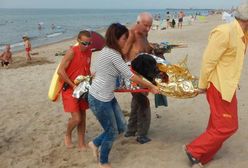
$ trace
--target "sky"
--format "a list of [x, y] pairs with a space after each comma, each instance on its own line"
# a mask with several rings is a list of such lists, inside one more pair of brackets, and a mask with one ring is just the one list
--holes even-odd
[[204, 9], [202, 8], [209, 9], [223, 9], [231, 8], [232, 6], [236, 7], [242, 0], [0, 0], [0, 8], [72, 8], [103, 9], [154, 9], [177, 8], [199, 8]]

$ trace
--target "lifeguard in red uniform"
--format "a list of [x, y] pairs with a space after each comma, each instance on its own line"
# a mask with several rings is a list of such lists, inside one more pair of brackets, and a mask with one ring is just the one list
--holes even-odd
[[62, 93], [62, 98], [65, 112], [71, 113], [71, 117], [68, 122], [66, 134], [65, 139], [65, 144], [68, 148], [72, 148], [72, 139], [71, 135], [74, 128], [77, 127], [78, 131], [78, 145], [79, 149], [85, 149], [86, 147], [84, 139], [86, 123], [86, 111], [89, 107], [88, 108], [88, 103], [84, 100], [80, 100], [72, 97], [73, 90], [76, 88], [76, 84], [74, 82], [77, 76], [81, 75], [86, 76], [91, 74], [90, 69], [92, 51], [91, 50], [91, 32], [85, 30], [80, 32], [79, 31], [77, 42], [78, 40], [78, 45], [74, 46], [69, 50], [68, 50], [66, 54], [62, 60], [60, 66], [58, 70], [58, 74], [63, 81], [65, 82], [64, 87]]
[[207, 98], [210, 108], [210, 117], [206, 131], [190, 143], [185, 146], [185, 150], [194, 167], [202, 167], [202, 164], [205, 164], [212, 160], [225, 141], [237, 131], [238, 127], [237, 103], [236, 92], [240, 78], [248, 42], [248, 2], [239, 6], [236, 12], [234, 21], [228, 24], [220, 25], [211, 32], [208, 45], [204, 53], [199, 84], [199, 93], [206, 93]]

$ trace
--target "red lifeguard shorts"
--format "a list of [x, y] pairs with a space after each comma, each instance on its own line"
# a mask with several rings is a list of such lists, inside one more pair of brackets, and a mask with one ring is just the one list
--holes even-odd
[[84, 111], [88, 109], [89, 107], [88, 102], [85, 100], [79, 100], [73, 97], [72, 96], [73, 90], [69, 88], [65, 91], [62, 90], [62, 99], [65, 113], [66, 112], [79, 112], [83, 110]]

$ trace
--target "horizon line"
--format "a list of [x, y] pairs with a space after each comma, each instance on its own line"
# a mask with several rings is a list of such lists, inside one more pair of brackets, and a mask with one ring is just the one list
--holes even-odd
[[0, 9], [77, 9], [90, 10], [90, 9], [93, 10], [172, 10], [170, 9], [175, 10], [176, 9], [187, 10], [217, 10], [230, 9], [228, 8], [191, 8], [193, 7], [187, 8], [7, 8], [3, 7], [3, 8], [0, 7]]

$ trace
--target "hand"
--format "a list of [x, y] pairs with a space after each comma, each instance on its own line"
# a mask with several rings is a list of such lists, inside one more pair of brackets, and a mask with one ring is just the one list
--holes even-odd
[[206, 89], [202, 89], [198, 88], [197, 91], [198, 94], [205, 94], [206, 93]]
[[91, 73], [91, 75], [92, 79], [96, 78], [95, 77], [96, 72], [95, 72]]
[[155, 94], [159, 94], [160, 92], [158, 87], [153, 85], [153, 86], [150, 90], [151, 93]]
[[159, 44], [157, 43], [149, 43], [150, 47], [154, 48], [152, 49], [159, 48]]
[[77, 86], [78, 85], [74, 85], [73, 88], [74, 91], [75, 89]]

